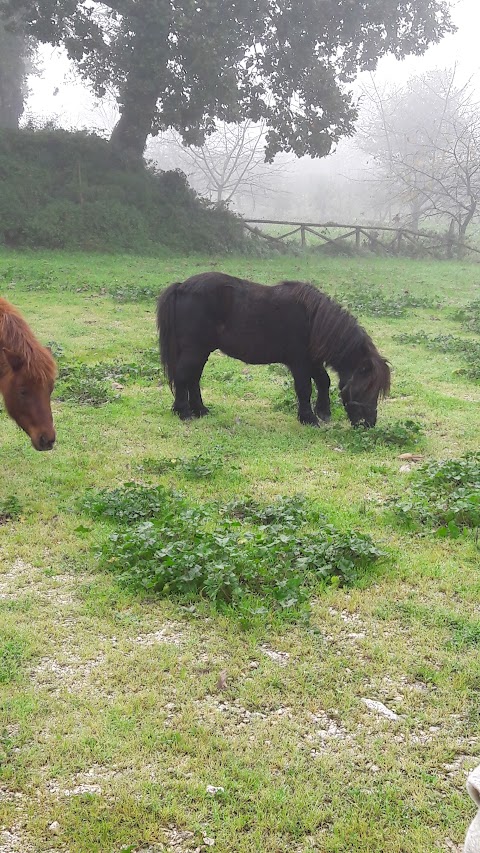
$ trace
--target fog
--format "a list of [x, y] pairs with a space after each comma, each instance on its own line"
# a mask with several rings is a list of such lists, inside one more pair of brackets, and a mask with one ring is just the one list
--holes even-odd
[[[288, 155], [278, 155], [272, 168], [259, 164], [253, 177], [233, 192], [220, 193], [206, 183], [202, 169], [170, 134], [166, 138], [153, 140], [147, 150], [147, 157], [153, 159], [160, 169], [181, 168], [198, 191], [215, 201], [222, 201], [248, 217], [308, 220], [322, 222], [330, 221], [382, 223], [408, 214], [402, 202], [385, 204], [389, 190], [381, 189], [373, 168], [374, 158], [358, 144], [358, 135], [342, 140], [331, 154], [322, 160], [296, 159]], [[452, 17], [458, 29], [420, 57], [409, 57], [400, 62], [389, 56], [382, 59], [373, 75], [361, 74], [352, 88], [360, 110], [359, 127], [365, 126], [371, 116], [372, 105], [365, 93], [374, 90], [385, 95], [391, 87], [404, 87], [412, 76], [427, 74], [435, 69], [451, 69], [455, 66], [455, 85], [462, 86], [470, 79], [472, 97], [478, 91], [480, 102], [480, 85], [478, 53], [478, 33], [480, 29], [480, 5], [478, 0], [459, 0], [452, 4]], [[113, 128], [118, 116], [114, 98], [95, 99], [61, 50], [43, 46], [38, 55], [38, 74], [29, 77], [29, 94], [23, 119], [38, 125], [50, 120], [61, 127], [89, 129], [108, 136]]]

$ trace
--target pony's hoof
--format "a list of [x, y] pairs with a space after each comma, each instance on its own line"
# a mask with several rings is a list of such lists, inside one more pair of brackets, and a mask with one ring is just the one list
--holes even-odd
[[193, 414], [193, 416], [197, 418], [201, 418], [207, 416], [210, 412], [209, 408], [205, 407], [203, 407], [200, 409], [192, 410]]
[[180, 411], [174, 408], [173, 407], [172, 412], [178, 416], [180, 420], [184, 421], [188, 421], [193, 419], [193, 413], [189, 410], [185, 411], [184, 409]]
[[307, 426], [315, 427], [318, 428], [319, 426], [318, 420], [316, 418], [308, 419], [304, 418], [306, 419], [299, 419], [301, 424]]
[[330, 413], [328, 413], [316, 412], [318, 419], [325, 423], [326, 423], [330, 422], [331, 418], [331, 417]]

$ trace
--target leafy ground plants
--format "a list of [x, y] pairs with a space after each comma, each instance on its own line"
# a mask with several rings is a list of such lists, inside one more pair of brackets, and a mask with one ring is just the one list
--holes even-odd
[[187, 457], [181, 457], [145, 458], [139, 467], [149, 474], [162, 474], [170, 471], [174, 471], [180, 473], [188, 479], [195, 480], [207, 479], [213, 477], [221, 467], [221, 462], [217, 454], [209, 453], [202, 453]]
[[250, 499], [217, 506], [198, 507], [187, 503], [183, 497], [160, 486], [146, 487], [131, 483], [115, 490], [88, 493], [83, 500], [83, 508], [93, 516], [114, 518], [120, 528], [109, 536], [102, 553], [104, 564], [114, 572], [120, 582], [130, 587], [191, 599], [201, 594], [218, 605], [225, 604], [238, 608], [247, 600], [253, 600], [256, 611], [265, 606], [295, 611], [307, 602], [312, 590], [320, 582], [328, 582], [337, 586], [351, 583], [383, 554], [369, 537], [352, 531], [342, 532], [327, 522], [319, 511], [307, 506], [301, 497], [281, 498], [267, 507]]
[[459, 354], [464, 360], [468, 361], [468, 366], [460, 369], [456, 372], [474, 381], [480, 381], [480, 340], [460, 338], [450, 334], [444, 335], [431, 336], [424, 332], [418, 332], [416, 333], [405, 333], [395, 336], [395, 340], [403, 344], [419, 344], [429, 349], [447, 353], [452, 353]]
[[417, 448], [421, 443], [424, 433], [423, 427], [417, 422], [411, 419], [402, 420], [377, 426], [367, 430], [362, 428], [352, 429], [348, 428], [340, 433], [338, 429], [332, 431], [333, 440], [355, 453], [374, 451], [377, 447], [387, 446], [405, 449]]
[[453, 319], [461, 323], [464, 328], [468, 331], [480, 334], [480, 299], [476, 299], [466, 305], [462, 308], [457, 310], [453, 315]]
[[420, 469], [415, 475], [408, 495], [394, 502], [395, 512], [405, 521], [418, 521], [423, 525], [437, 528], [438, 535], [458, 537], [463, 528], [478, 528], [480, 524], [480, 452], [456, 459], [432, 462]]
[[354, 290], [347, 293], [338, 293], [335, 298], [351, 312], [369, 316], [375, 316], [393, 318], [402, 318], [406, 316], [408, 309], [415, 308], [429, 308], [438, 306], [438, 302], [434, 303], [431, 299], [406, 292], [398, 294], [394, 297], [388, 296], [379, 289], [371, 288], [367, 289], [363, 288], [358, 293]]
[[114, 361], [90, 364], [74, 359], [66, 360], [63, 355], [63, 349], [57, 343], [51, 349], [59, 362], [58, 381], [56, 388], [56, 396], [58, 400], [83, 405], [99, 406], [112, 401], [118, 398], [123, 384], [141, 379], [148, 381], [159, 380], [161, 373], [161, 369], [157, 350], [146, 350], [140, 353], [140, 360], [133, 362]]
[[20, 518], [22, 513], [22, 506], [17, 496], [13, 495], [9, 495], [4, 499], [0, 501], [0, 525], [7, 523], [7, 522], [16, 520]]

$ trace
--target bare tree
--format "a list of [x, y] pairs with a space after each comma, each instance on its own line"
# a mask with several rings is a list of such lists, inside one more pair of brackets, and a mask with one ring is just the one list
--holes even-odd
[[380, 190], [388, 194], [392, 211], [396, 209], [396, 217], [418, 229], [421, 220], [436, 218], [448, 226], [449, 235], [463, 243], [467, 229], [480, 207], [480, 105], [476, 102], [470, 82], [462, 86], [456, 85], [456, 69], [437, 71], [411, 79], [405, 88], [380, 92], [372, 79], [371, 87], [363, 92], [370, 109], [362, 124], [358, 139], [360, 147], [372, 156], [371, 173]]
[[217, 205], [227, 205], [233, 202], [237, 207], [249, 201], [254, 206], [259, 195], [268, 195], [280, 191], [277, 186], [279, 177], [285, 175], [285, 165], [273, 165], [265, 162], [265, 124], [246, 121], [239, 125], [227, 124], [218, 125], [217, 129], [201, 147], [187, 147], [181, 141], [178, 135], [171, 133], [153, 139], [149, 148], [150, 157], [161, 162], [164, 168], [167, 163], [170, 167], [181, 168], [197, 191], [208, 197]]

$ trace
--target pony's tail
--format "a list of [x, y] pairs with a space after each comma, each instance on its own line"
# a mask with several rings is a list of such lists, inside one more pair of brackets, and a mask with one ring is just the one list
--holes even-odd
[[162, 366], [170, 387], [173, 390], [177, 358], [176, 335], [176, 293], [180, 283], [177, 282], [166, 288], [159, 296], [157, 302], [157, 328], [159, 333], [160, 355]]

